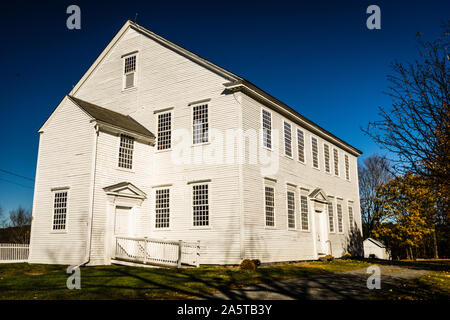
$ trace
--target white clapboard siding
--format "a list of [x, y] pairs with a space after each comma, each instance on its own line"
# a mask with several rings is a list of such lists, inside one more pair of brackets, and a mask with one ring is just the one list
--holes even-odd
[[27, 244], [10, 244], [0, 243], [0, 263], [9, 263], [26, 262], [28, 261], [29, 251], [29, 245]]

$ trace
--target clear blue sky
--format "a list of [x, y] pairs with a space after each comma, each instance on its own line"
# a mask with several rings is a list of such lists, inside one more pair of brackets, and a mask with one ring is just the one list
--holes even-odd
[[[1, 171], [5, 170], [34, 179], [38, 144], [37, 130], [64, 96], [81, 77], [127, 19], [133, 19], [138, 11], [137, 22], [147, 28], [252, 82], [341, 138], [364, 152], [363, 157], [382, 151], [359, 129], [377, 117], [377, 106], [389, 107], [391, 101], [382, 92], [387, 87], [386, 76], [390, 71], [389, 64], [392, 60], [410, 61], [416, 57], [415, 34], [420, 31], [427, 38], [435, 38], [440, 32], [440, 24], [450, 18], [450, 1], [262, 1], [140, 1], [58, 1], [54, 3], [43, 1], [2, 1], [0, 5], [1, 66], [0, 135], [1, 150], [0, 165], [0, 204], [6, 212], [20, 205], [32, 209], [33, 182]], [[66, 7], [75, 3], [81, 7], [81, 30], [67, 30], [66, 25]], [[381, 30], [367, 30], [366, 25], [366, 7], [375, 3], [381, 7]]]

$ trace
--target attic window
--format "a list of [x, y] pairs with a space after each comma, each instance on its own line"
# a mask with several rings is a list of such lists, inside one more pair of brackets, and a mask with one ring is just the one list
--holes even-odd
[[124, 89], [135, 87], [135, 83], [136, 63], [136, 55], [131, 56], [125, 57], [124, 62]]

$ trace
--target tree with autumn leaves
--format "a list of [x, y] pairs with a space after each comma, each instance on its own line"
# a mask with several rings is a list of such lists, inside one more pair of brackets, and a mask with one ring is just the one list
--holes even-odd
[[399, 176], [380, 186], [378, 190], [378, 196], [376, 200], [379, 209], [374, 216], [374, 227], [371, 232], [374, 237], [385, 239], [390, 245], [399, 249], [403, 249], [407, 257], [411, 259], [417, 256], [418, 249], [425, 244], [428, 236], [433, 234], [434, 230], [434, 224], [433, 217], [435, 213], [435, 205], [436, 201], [435, 196], [421, 178], [415, 175], [408, 173], [403, 176]]

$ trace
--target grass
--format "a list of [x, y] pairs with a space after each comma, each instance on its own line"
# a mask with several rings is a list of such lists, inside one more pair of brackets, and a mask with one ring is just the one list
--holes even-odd
[[66, 286], [67, 277], [66, 266], [50, 265], [9, 264], [0, 264], [0, 299], [129, 299], [178, 299], [198, 297], [206, 298], [218, 290], [225, 291], [235, 288], [260, 283], [269, 283], [273, 281], [358, 269], [370, 266], [369, 262], [348, 260], [336, 260], [332, 262], [316, 262], [284, 264], [268, 266], [262, 266], [254, 271], [241, 270], [237, 267], [204, 266], [199, 268], [183, 269], [146, 268], [122, 266], [81, 267], [81, 290], [69, 290]]

